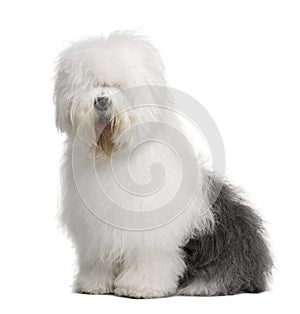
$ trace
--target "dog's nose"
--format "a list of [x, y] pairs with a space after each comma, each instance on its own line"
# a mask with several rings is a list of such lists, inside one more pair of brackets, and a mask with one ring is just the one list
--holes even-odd
[[94, 107], [95, 105], [96, 110], [100, 111], [104, 111], [108, 109], [109, 103], [109, 98], [104, 96], [102, 97], [97, 97], [94, 102]]

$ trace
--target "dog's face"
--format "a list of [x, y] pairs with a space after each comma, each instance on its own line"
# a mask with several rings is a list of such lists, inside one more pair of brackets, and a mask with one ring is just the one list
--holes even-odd
[[55, 89], [56, 117], [57, 127], [71, 139], [78, 134], [87, 147], [96, 147], [101, 151], [109, 155], [113, 147], [122, 145], [130, 139], [123, 137], [119, 143], [120, 136], [124, 131], [137, 123], [148, 119], [160, 114], [157, 109], [145, 108], [135, 108], [136, 105], [140, 105], [136, 93], [131, 93], [129, 89], [138, 86], [144, 86], [144, 92], [146, 87], [151, 95], [151, 85], [165, 85], [164, 70], [161, 60], [156, 50], [146, 41], [142, 38], [125, 33], [115, 33], [106, 38], [94, 38], [82, 41], [72, 45], [61, 54], [58, 64]]

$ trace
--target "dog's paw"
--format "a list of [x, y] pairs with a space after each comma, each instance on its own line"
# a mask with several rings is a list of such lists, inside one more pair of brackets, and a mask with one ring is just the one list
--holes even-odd
[[82, 285], [80, 286], [74, 287], [73, 291], [76, 293], [89, 294], [109, 294], [113, 293], [112, 289], [107, 288], [103, 287], [94, 287], [86, 285]]
[[143, 287], [139, 288], [133, 287], [116, 287], [114, 290], [114, 294], [120, 296], [135, 298], [159, 298], [169, 296], [170, 294], [158, 289], [149, 288]]
[[113, 291], [112, 287], [103, 285], [98, 282], [94, 281], [90, 281], [86, 282], [77, 282], [74, 286], [73, 290], [75, 293], [88, 294], [92, 294], [96, 295], [103, 294], [109, 294], [113, 293]]
[[94, 267], [84, 272], [79, 272], [76, 277], [73, 286], [73, 292], [85, 294], [109, 294], [113, 293], [113, 277], [111, 272], [105, 271], [105, 267]]
[[74, 289], [74, 291], [75, 293], [86, 294], [100, 295], [105, 294], [111, 294], [112, 292], [108, 289], [96, 288], [98, 289], [82, 288], [78, 288]]

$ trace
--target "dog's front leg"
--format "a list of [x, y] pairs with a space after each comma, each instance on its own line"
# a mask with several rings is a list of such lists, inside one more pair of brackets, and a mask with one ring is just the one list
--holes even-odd
[[96, 294], [108, 294], [113, 293], [113, 284], [115, 276], [114, 271], [114, 266], [109, 263], [103, 263], [98, 260], [91, 262], [79, 262], [79, 270], [76, 276], [74, 284], [74, 291], [79, 293]]
[[136, 298], [153, 298], [169, 296], [175, 294], [177, 287], [179, 278], [183, 273], [185, 265], [181, 257], [180, 250], [178, 249], [167, 251], [163, 251], [158, 248], [145, 248], [137, 250], [125, 257], [121, 272], [116, 279], [114, 292], [116, 295], [125, 296]]

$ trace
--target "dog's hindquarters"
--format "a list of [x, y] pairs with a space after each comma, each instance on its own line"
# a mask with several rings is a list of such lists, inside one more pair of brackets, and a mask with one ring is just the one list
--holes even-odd
[[184, 247], [186, 268], [185, 273], [180, 282], [178, 293], [186, 295], [221, 295], [234, 294], [246, 292], [257, 293], [267, 289], [267, 280], [271, 272], [272, 262], [268, 246], [264, 237], [264, 230], [261, 219], [256, 213], [243, 199], [235, 188], [228, 184], [223, 182], [212, 174], [208, 174], [208, 187], [209, 199], [213, 200], [215, 191], [221, 191], [212, 205], [212, 212], [215, 218], [215, 222], [213, 230], [203, 235], [196, 235], [188, 241]]

